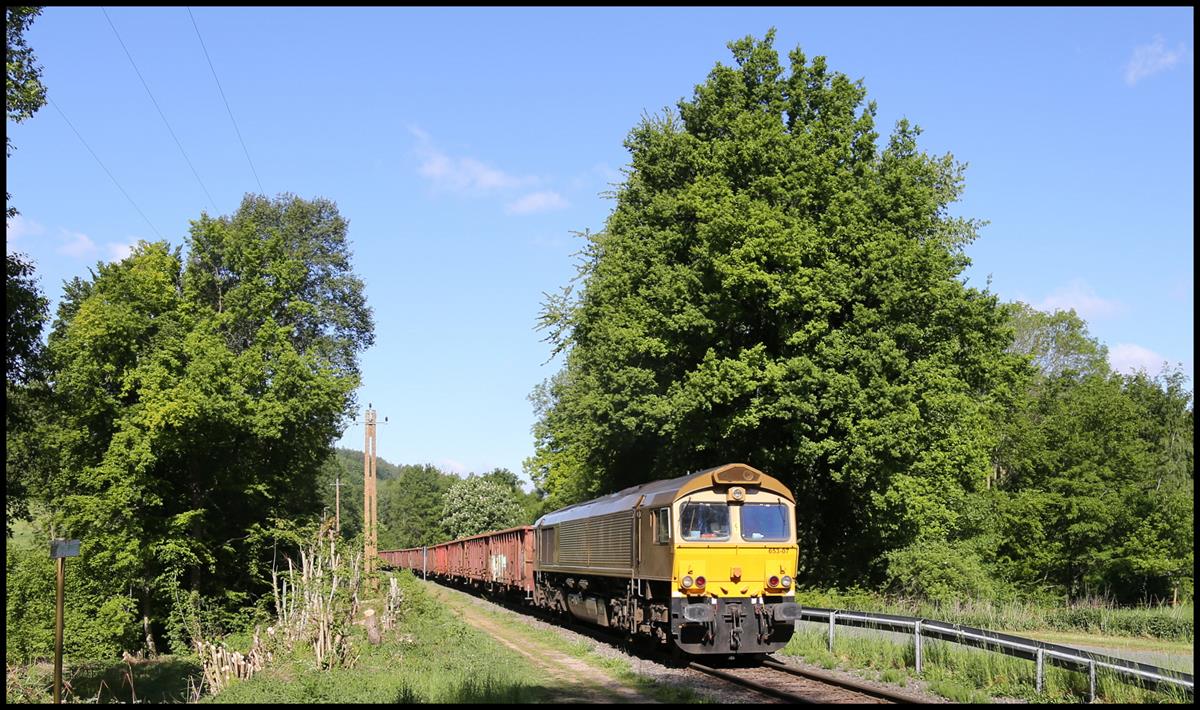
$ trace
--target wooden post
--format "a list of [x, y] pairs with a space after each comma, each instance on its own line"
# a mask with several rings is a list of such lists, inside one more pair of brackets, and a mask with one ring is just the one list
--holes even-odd
[[57, 578], [55, 644], [54, 681], [53, 700], [55, 704], [61, 704], [62, 668], [63, 633], [64, 621], [65, 557], [56, 558]]
[[371, 574], [374, 568], [377, 549], [376, 517], [377, 513], [376, 488], [376, 414], [369, 404], [365, 414], [364, 477], [364, 570], [367, 575]]
[[367, 608], [364, 612], [366, 629], [369, 643], [372, 645], [379, 645], [381, 642], [381, 636], [378, 621], [375, 615], [375, 611], [371, 608]]
[[56, 561], [56, 609], [53, 701], [56, 705], [61, 703], [62, 670], [63, 635], [64, 631], [65, 562], [65, 558], [79, 555], [80, 540], [56, 539], [50, 541], [50, 557]]

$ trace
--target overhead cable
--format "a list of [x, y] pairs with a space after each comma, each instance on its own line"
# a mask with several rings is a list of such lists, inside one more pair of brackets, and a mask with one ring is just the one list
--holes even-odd
[[189, 5], [187, 9], [203, 51], [211, 71], [236, 132], [261, 194], [266, 195], [260, 179], [251, 159], [246, 145], [223, 90], [216, 72]]
[[147, 83], [141, 73], [107, 13], [104, 7], [100, 7], [112, 30], [117, 38], [155, 107], [196, 179], [209, 200], [215, 213], [218, 209], [214, 200], [199, 175], [175, 133], [171, 127], [162, 110], [149, 88]]
[[110, 170], [103, 163], [98, 156], [70, 121], [60, 107], [56, 104], [52, 98], [47, 97], [48, 102], [57, 110], [67, 124], [83, 144], [100, 166], [135, 209], [143, 218], [160, 239], [165, 239], [133, 199], [117, 180]]

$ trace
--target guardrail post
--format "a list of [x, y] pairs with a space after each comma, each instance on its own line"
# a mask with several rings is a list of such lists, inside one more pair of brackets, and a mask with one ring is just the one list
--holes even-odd
[[923, 669], [922, 656], [922, 643], [921, 628], [922, 620], [918, 619], [915, 623], [914, 633], [915, 651], [915, 664], [917, 674], [921, 674]]
[[1038, 648], [1036, 652], [1036, 692], [1041, 693], [1043, 688], [1044, 674], [1044, 648]]
[[1089, 702], [1094, 702], [1096, 698], [1096, 666], [1094, 660], [1089, 660]]
[[834, 631], [836, 611], [831, 611], [829, 615], [828, 642], [830, 652], [832, 653], [834, 641]]

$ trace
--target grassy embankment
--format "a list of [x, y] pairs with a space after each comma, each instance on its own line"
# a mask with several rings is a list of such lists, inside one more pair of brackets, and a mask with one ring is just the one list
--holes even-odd
[[969, 601], [944, 604], [891, 599], [867, 592], [841, 592], [799, 591], [796, 600], [805, 606], [879, 612], [918, 617], [1011, 633], [1036, 632], [1150, 638], [1192, 644], [1194, 637], [1194, 607], [1190, 603], [1176, 607], [1165, 606], [1134, 608], [1119, 608], [1102, 600], [1091, 603], [1080, 603], [1063, 606], [1050, 606], [1027, 602], [1011, 602]]
[[[278, 652], [273, 663], [249, 680], [235, 682], [216, 697], [205, 696], [201, 702], [259, 703], [264, 702], [328, 703], [341, 702], [449, 703], [472, 702], [500, 703], [539, 702], [551, 696], [551, 690], [540, 684], [537, 672], [520, 657], [454, 617], [448, 610], [430, 599], [409, 574], [400, 578], [404, 599], [397, 628], [385, 633], [379, 646], [368, 645], [362, 626], [355, 626], [353, 644], [360, 657], [352, 668], [316, 669], [311, 647], [298, 643], [290, 653]], [[132, 666], [132, 687], [125, 675], [127, 664], [84, 665], [64, 673], [72, 679], [72, 691], [65, 700], [79, 702], [128, 702], [134, 699], [155, 702], [188, 702], [190, 678], [194, 684], [200, 677], [200, 664], [193, 658], [165, 658]], [[7, 702], [49, 702], [49, 665], [41, 664], [33, 668], [9, 671]], [[237, 635], [224, 639], [229, 648], [246, 650], [250, 635]]]
[[208, 701], [241, 703], [280, 702], [508, 703], [540, 702], [551, 698], [554, 690], [541, 684], [538, 672], [525, 659], [459, 620], [443, 606], [433, 601], [410, 574], [398, 575], [403, 597], [397, 628], [384, 634], [380, 646], [370, 646], [361, 627], [354, 628], [354, 647], [361, 655], [352, 668], [316, 670], [310, 650], [299, 646], [289, 655], [277, 658], [273, 664], [247, 681], [239, 682]]
[[[547, 677], [545, 671], [455, 615], [454, 608], [472, 602], [451, 598], [447, 604], [433, 598], [425, 585], [406, 571], [397, 575], [404, 596], [399, 623], [378, 648], [367, 645], [364, 636], [354, 640], [362, 656], [353, 669], [313, 670], [311, 656], [301, 651], [276, 663], [250, 680], [238, 683], [211, 700], [215, 702], [474, 702], [535, 703], [559, 699], [563, 690]], [[551, 631], [531, 627], [525, 620], [512, 614], [475, 609], [471, 612], [504, 627], [509, 636], [527, 642], [526, 649], [555, 649], [573, 657], [658, 700], [666, 702], [694, 702], [699, 698], [689, 691], [659, 685], [635, 673], [627, 661], [603, 657], [593, 651], [594, 643], [570, 642]]]
[[[915, 674], [915, 648], [912, 639], [847, 632], [840, 626], [830, 653], [826, 631], [814, 629], [800, 630], [783, 652], [824, 667], [859, 671], [868, 677], [903, 685], [922, 679], [930, 691], [959, 702], [983, 702], [992, 697], [1011, 697], [1043, 702], [1076, 702], [1087, 699], [1088, 676], [1047, 665], [1042, 694], [1035, 691], [1035, 664], [1026, 660], [928, 639], [924, 640], [923, 674]], [[1071, 645], [1111, 645], [1115, 636], [1118, 642], [1133, 642], [1145, 650], [1186, 651], [1190, 657], [1194, 626], [1192, 607], [1124, 609], [1101, 605], [1081, 605], [1055, 608], [1026, 603], [997, 604], [984, 602], [942, 605], [889, 601], [871, 594], [838, 594], [807, 592], [798, 594], [798, 601], [807, 606], [873, 611], [925, 618], [1029, 636]], [[1170, 691], [1148, 691], [1122, 682], [1102, 671], [1097, 674], [1098, 697], [1105, 702], [1189, 702], [1182, 693]]]
[[[353, 630], [358, 659], [352, 668], [316, 669], [310, 647], [299, 644], [289, 653], [279, 653], [272, 664], [247, 681], [236, 681], [218, 696], [201, 698], [201, 702], [258, 703], [262, 702], [535, 703], [562, 700], [564, 688], [533, 663], [456, 616], [453, 609], [470, 601], [451, 599], [449, 604], [433, 599], [425, 586], [407, 573], [397, 575], [404, 597], [396, 629], [386, 632], [380, 646], [369, 646], [361, 626]], [[195, 658], [166, 656], [139, 664], [111, 663], [82, 664], [64, 671], [71, 688], [64, 696], [66, 702], [187, 702], [201, 674]], [[702, 700], [688, 689], [662, 686], [635, 673], [627, 661], [598, 655], [592, 642], [569, 642], [550, 630], [533, 628], [513, 614], [475, 609], [471, 612], [504, 627], [507, 634], [528, 644], [528, 649], [553, 649], [575, 658], [648, 696], [664, 702], [696, 702]], [[7, 703], [50, 702], [51, 665], [43, 663], [9, 670]], [[237, 635], [224, 639], [228, 647], [246, 650], [250, 635]]]

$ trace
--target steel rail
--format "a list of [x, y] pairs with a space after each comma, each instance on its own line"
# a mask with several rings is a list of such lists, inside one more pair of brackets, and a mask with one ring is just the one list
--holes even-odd
[[762, 666], [844, 688], [852, 691], [890, 701], [899, 704], [924, 704], [928, 701], [912, 695], [873, 687], [812, 670], [798, 668], [772, 659], [762, 661]]
[[750, 689], [760, 693], [792, 703], [815, 704], [813, 701], [798, 695], [769, 686], [763, 685], [731, 673], [706, 666], [696, 662], [690, 662], [687, 667], [698, 671]]

